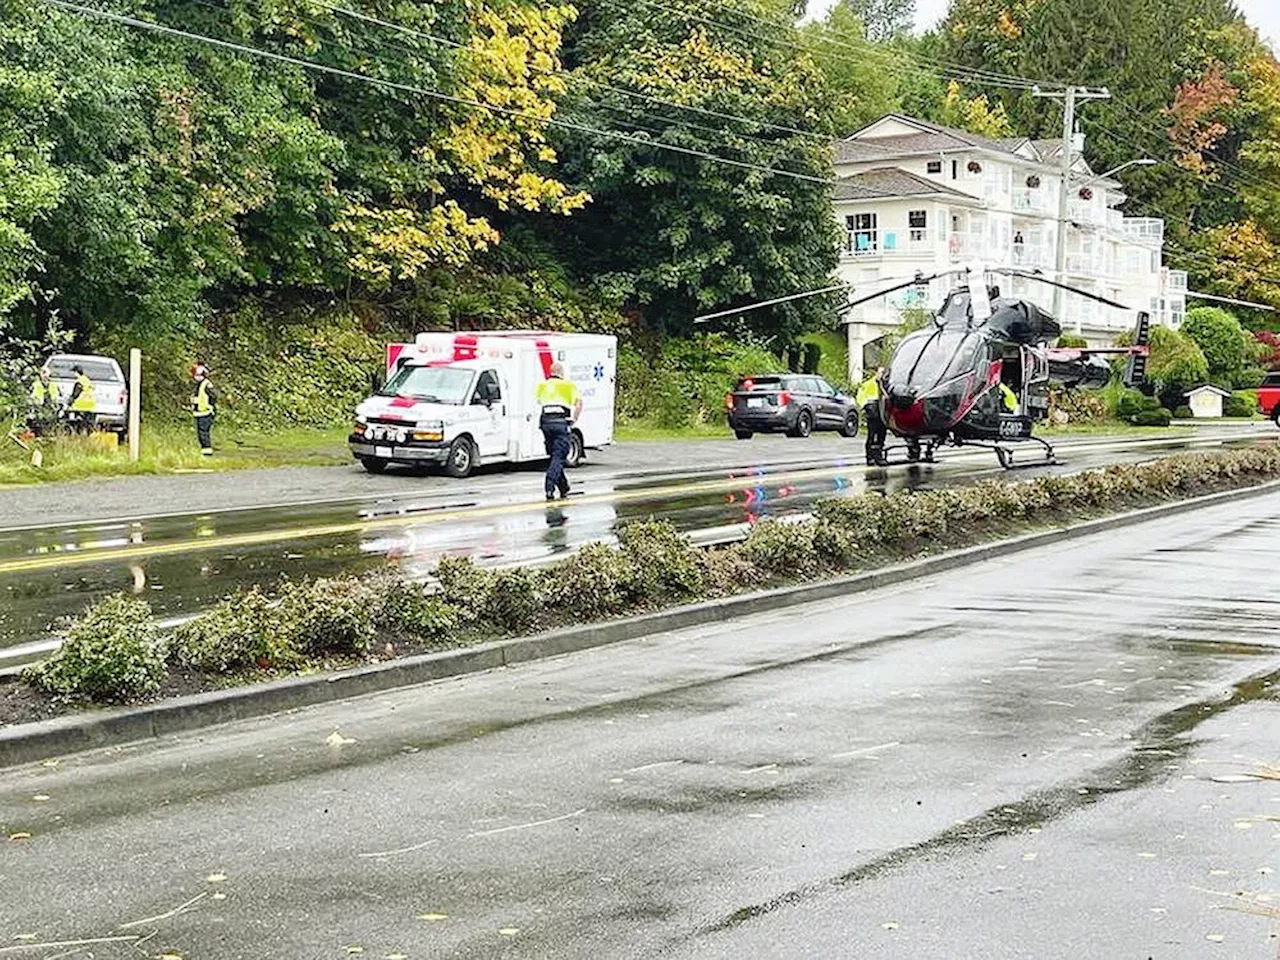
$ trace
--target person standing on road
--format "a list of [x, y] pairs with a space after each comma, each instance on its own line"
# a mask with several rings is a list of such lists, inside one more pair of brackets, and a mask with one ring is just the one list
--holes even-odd
[[95, 391], [91, 380], [85, 373], [82, 366], [75, 364], [72, 368], [75, 379], [68, 401], [67, 407], [73, 427], [78, 433], [91, 433], [96, 420], [96, 400]]
[[569, 486], [565, 473], [565, 463], [572, 449], [572, 428], [582, 413], [582, 399], [577, 386], [564, 378], [564, 367], [560, 362], [555, 362], [550, 365], [548, 378], [537, 385], [536, 401], [541, 408], [540, 425], [550, 462], [545, 475], [545, 494], [548, 501], [554, 500], [557, 489], [562, 499], [569, 495]]
[[203, 456], [211, 456], [213, 452], [211, 434], [213, 422], [216, 414], [217, 391], [211, 383], [207, 366], [201, 362], [197, 362], [192, 371], [194, 381], [191, 399], [191, 408], [195, 423], [198, 440]]
[[866, 449], [866, 461], [868, 465], [885, 465], [884, 447], [887, 431], [881, 412], [881, 382], [884, 371], [882, 367], [861, 383], [856, 393], [855, 401], [862, 411], [867, 430]]
[[36, 436], [42, 436], [56, 417], [60, 399], [60, 392], [57, 384], [50, 379], [50, 371], [47, 366], [40, 369], [38, 377], [33, 380], [29, 393], [31, 411], [28, 421], [29, 427]]

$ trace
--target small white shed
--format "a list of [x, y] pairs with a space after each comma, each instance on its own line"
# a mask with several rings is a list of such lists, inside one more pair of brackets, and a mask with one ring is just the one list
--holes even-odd
[[1221, 418], [1223, 414], [1223, 400], [1229, 396], [1230, 392], [1213, 385], [1205, 384], [1193, 389], [1186, 394], [1194, 418]]

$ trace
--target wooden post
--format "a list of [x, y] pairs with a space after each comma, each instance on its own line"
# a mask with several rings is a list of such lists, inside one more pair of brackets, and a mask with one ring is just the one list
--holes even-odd
[[129, 358], [128, 426], [127, 424], [130, 462], [135, 462], [139, 460], [140, 438], [140, 404], [141, 382], [141, 351], [137, 348], [130, 348]]

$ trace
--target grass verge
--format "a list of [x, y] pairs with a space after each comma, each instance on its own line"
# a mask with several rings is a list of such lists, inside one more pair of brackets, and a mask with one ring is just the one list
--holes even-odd
[[44, 460], [39, 468], [32, 465], [29, 454], [11, 440], [0, 440], [0, 486], [84, 479], [92, 477], [218, 471], [293, 465], [335, 465], [351, 463], [345, 428], [285, 428], [268, 432], [240, 431], [214, 426], [215, 455], [202, 456], [191, 424], [164, 424], [143, 427], [139, 461], [129, 462], [127, 445], [117, 446], [107, 434], [91, 437], [62, 436], [38, 442]]
[[1160, 503], [1253, 485], [1280, 477], [1280, 444], [1180, 455], [1063, 476], [1043, 476], [1023, 482], [985, 481], [965, 488], [834, 497], [818, 501], [813, 519], [802, 522], [760, 521], [744, 541], [720, 548], [695, 548], [666, 521], [642, 521], [621, 528], [617, 547], [595, 542], [560, 562], [540, 568], [481, 569], [464, 559], [445, 559], [434, 573], [439, 589], [430, 595], [389, 569], [364, 575], [281, 582], [272, 593], [242, 589], [169, 636], [160, 636], [145, 602], [117, 595], [99, 602], [59, 630], [63, 646], [48, 659], [0, 686], [0, 724], [24, 722], [106, 703], [137, 702], [389, 658], [629, 615], [758, 589], [845, 575], [911, 558]]

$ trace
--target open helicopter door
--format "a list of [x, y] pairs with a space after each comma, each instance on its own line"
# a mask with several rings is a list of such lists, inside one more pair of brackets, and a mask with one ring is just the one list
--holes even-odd
[[1048, 416], [1049, 400], [1049, 371], [1048, 360], [1042, 352], [1028, 345], [1021, 346], [1023, 378], [1022, 403], [1023, 412], [1034, 420], [1043, 420]]
[[[1148, 357], [1146, 352], [1129, 354], [1123, 381], [1127, 389], [1145, 383]], [[1134, 346], [1149, 346], [1150, 340], [1150, 314], [1144, 311], [1139, 311], [1135, 325], [1133, 341]]]

